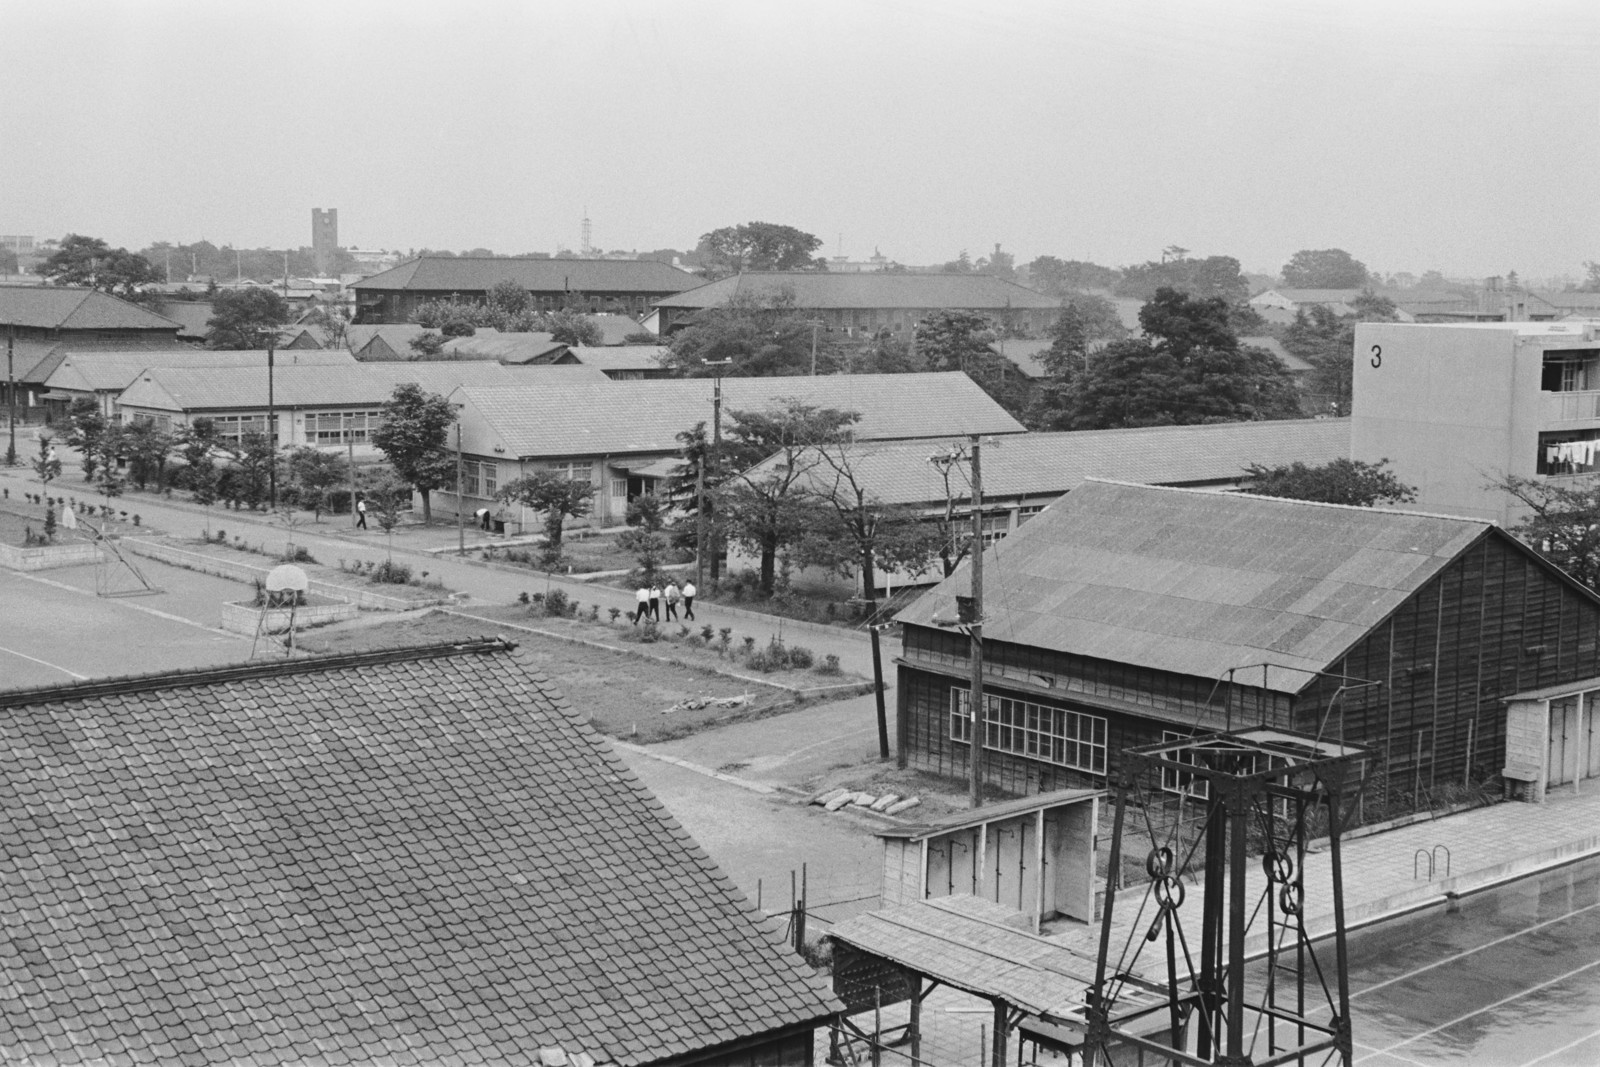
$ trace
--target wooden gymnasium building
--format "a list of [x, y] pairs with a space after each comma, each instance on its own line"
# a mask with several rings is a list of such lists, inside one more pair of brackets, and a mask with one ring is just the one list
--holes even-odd
[[[1378, 754], [1363, 809], [1368, 820], [1424, 803], [1463, 783], [1507, 785], [1526, 799], [1540, 799], [1547, 787], [1600, 773], [1600, 735], [1588, 706], [1600, 689], [1600, 599], [1489, 521], [1090, 480], [985, 553], [986, 779], [1014, 793], [1106, 784], [1125, 748], [1228, 727], [1269, 726], [1370, 746]], [[898, 689], [900, 749], [917, 768], [960, 777], [968, 774], [969, 638], [955, 626], [955, 596], [970, 591], [967, 565], [906, 610]], [[1161, 788], [1182, 795], [1190, 783], [1170, 777]]]

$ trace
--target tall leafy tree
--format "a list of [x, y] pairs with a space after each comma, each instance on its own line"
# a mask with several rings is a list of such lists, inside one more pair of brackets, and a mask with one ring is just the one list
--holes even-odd
[[1283, 267], [1281, 271], [1285, 287], [1336, 289], [1361, 288], [1369, 283], [1369, 273], [1366, 266], [1342, 249], [1298, 250]]
[[1391, 470], [1386, 469], [1389, 461], [1383, 459], [1374, 464], [1345, 458], [1339, 458], [1322, 465], [1310, 465], [1300, 462], [1270, 468], [1254, 463], [1245, 472], [1252, 481], [1241, 489], [1244, 493], [1309, 501], [1369, 507], [1410, 502], [1415, 499], [1415, 488], [1401, 482]]
[[[742, 471], [723, 482], [717, 493], [721, 524], [729, 537], [759, 559], [761, 589], [769, 594], [773, 593], [778, 552], [802, 542], [814, 514], [813, 502], [808, 496], [809, 472], [822, 461], [816, 452], [818, 446], [840, 440], [846, 428], [859, 420], [859, 413], [817, 407], [792, 400], [782, 406], [763, 411], [732, 411], [723, 457], [730, 470]], [[750, 469], [767, 457], [782, 455], [782, 460], [758, 473]]]
[[819, 238], [791, 226], [761, 222], [719, 228], [702, 235], [698, 249], [709, 276], [719, 277], [748, 270], [825, 270], [825, 261], [813, 255], [822, 244]]
[[1592, 479], [1574, 480], [1572, 484], [1508, 475], [1492, 486], [1516, 500], [1526, 509], [1526, 517], [1510, 528], [1510, 532], [1569, 575], [1590, 588], [1600, 591], [1600, 481]]
[[265, 335], [286, 323], [290, 315], [289, 305], [281, 294], [265, 287], [252, 287], [218, 292], [214, 298], [212, 317], [207, 322], [207, 348], [228, 350], [251, 350], [265, 347]]
[[69, 427], [66, 437], [66, 444], [80, 452], [84, 481], [92, 481], [96, 472], [104, 462], [115, 462], [106, 453], [108, 438], [108, 424], [95, 401], [89, 398], [79, 398], [70, 405], [67, 415]]
[[111, 248], [104, 240], [77, 234], [66, 234], [57, 249], [40, 268], [40, 273], [55, 284], [88, 287], [128, 298], [140, 298], [138, 287], [160, 280], [156, 270], [146, 258], [125, 248]]
[[591, 483], [565, 479], [550, 471], [541, 471], [535, 474], [519, 477], [501, 488], [496, 495], [497, 500], [518, 504], [543, 513], [545, 541], [542, 551], [542, 562], [551, 569], [560, 563], [565, 520], [572, 518], [580, 518], [590, 513], [595, 489]]
[[123, 443], [128, 462], [130, 479], [143, 491], [153, 482], [158, 490], [165, 487], [168, 461], [174, 445], [173, 436], [160, 430], [152, 421], [141, 421], [125, 427]]
[[305, 509], [312, 510], [316, 519], [320, 520], [321, 512], [328, 509], [329, 493], [347, 481], [348, 473], [344, 458], [339, 453], [326, 451], [307, 444], [292, 449], [284, 456], [285, 478], [290, 492], [283, 495], [290, 501]]
[[963, 371], [993, 399], [1013, 415], [1022, 416], [1029, 406], [1031, 387], [1029, 381], [1013, 363], [997, 354], [992, 347], [997, 335], [993, 323], [984, 315], [969, 310], [938, 310], [917, 323], [912, 335], [916, 355], [930, 370]]
[[1116, 295], [1151, 300], [1160, 289], [1170, 289], [1198, 299], [1220, 298], [1231, 306], [1245, 301], [1249, 294], [1249, 283], [1243, 274], [1238, 260], [1230, 256], [1211, 256], [1203, 259], [1173, 258], [1160, 262], [1152, 261], [1126, 268], [1115, 289]]
[[1053, 377], [1061, 378], [1087, 363], [1090, 352], [1101, 343], [1125, 338], [1128, 331], [1122, 324], [1115, 307], [1109, 300], [1093, 294], [1075, 294], [1064, 300], [1061, 314], [1050, 330], [1051, 346], [1041, 357], [1047, 372]]
[[1064, 260], [1046, 255], [1037, 257], [1027, 265], [1029, 285], [1039, 291], [1055, 297], [1095, 289], [1112, 289], [1121, 278], [1121, 271], [1084, 261]]
[[1072, 372], [1062, 396], [1064, 407], [1056, 420], [1059, 429], [1094, 429], [1294, 417], [1300, 413], [1292, 379], [1281, 362], [1265, 350], [1240, 346], [1229, 324], [1229, 304], [1220, 298], [1198, 299], [1164, 288], [1140, 312], [1144, 338], [1115, 342], [1100, 351], [1085, 370]]
[[694, 314], [686, 328], [673, 335], [663, 364], [688, 376], [709, 376], [714, 370], [705, 365], [731, 359], [732, 363], [722, 373], [735, 377], [761, 377], [809, 374], [814, 339], [817, 346], [818, 373], [830, 373], [839, 368], [839, 355], [834, 345], [813, 325], [813, 321], [794, 306], [792, 294], [783, 293], [766, 297], [739, 295], [720, 306], [702, 309]]
[[426, 392], [415, 382], [398, 385], [382, 410], [382, 420], [371, 436], [372, 444], [382, 451], [398, 475], [422, 497], [424, 523], [431, 522], [431, 492], [449, 483], [454, 475], [455, 457], [448, 449], [448, 429], [456, 420], [455, 410], [446, 397]]

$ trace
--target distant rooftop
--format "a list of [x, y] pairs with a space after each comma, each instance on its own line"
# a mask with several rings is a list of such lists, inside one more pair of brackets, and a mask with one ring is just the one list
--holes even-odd
[[746, 272], [699, 286], [655, 302], [657, 307], [698, 309], [723, 305], [736, 296], [772, 297], [790, 294], [799, 308], [834, 309], [900, 308], [918, 310], [947, 308], [985, 310], [1060, 308], [1059, 300], [998, 277], [982, 274], [913, 273]]
[[699, 277], [654, 260], [548, 259], [455, 257], [428, 257], [413, 260], [353, 283], [350, 288], [364, 292], [397, 290], [473, 294], [485, 293], [500, 281], [513, 280], [531, 292], [637, 292], [643, 294], [675, 293], [699, 282]]

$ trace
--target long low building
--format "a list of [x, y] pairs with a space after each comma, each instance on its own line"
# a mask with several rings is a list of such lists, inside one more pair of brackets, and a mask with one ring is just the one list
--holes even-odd
[[[268, 358], [266, 350], [225, 351], [185, 348], [174, 350], [71, 350], [64, 352], [45, 382], [46, 392], [42, 398], [46, 405], [63, 414], [73, 401], [86, 398], [94, 399], [102, 415], [111, 418], [119, 416], [119, 396], [146, 371], [186, 368], [257, 368], [264, 376]], [[356, 361], [350, 353], [344, 351], [293, 350], [277, 352], [274, 361], [276, 368], [295, 366], [354, 366]]]
[[699, 277], [658, 261], [633, 260], [496, 258], [424, 256], [351, 284], [356, 296], [359, 323], [405, 323], [427, 300], [454, 299], [482, 302], [494, 286], [509, 279], [527, 291], [538, 310], [553, 310], [575, 304], [590, 312], [643, 315], [650, 303], [699, 283]]
[[[1093, 477], [1161, 486], [1230, 490], [1247, 483], [1249, 466], [1321, 465], [1351, 455], [1349, 418], [1266, 421], [1026, 434], [998, 438], [982, 447], [985, 545], [992, 544], [1013, 532], [1053, 502]], [[964, 439], [944, 437], [912, 440], [862, 441], [835, 450], [833, 459], [848, 469], [873, 503], [916, 509], [932, 520], [945, 516], [948, 507], [970, 515], [971, 480], [967, 445]], [[805, 483], [813, 489], [831, 493], [836, 467], [819, 460], [809, 465]], [[877, 576], [892, 588], [941, 580], [937, 567], [919, 576], [899, 571]], [[796, 584], [844, 588], [836, 576], [804, 572]], [[783, 457], [773, 457], [754, 467], [746, 476], [756, 480], [775, 472]], [[735, 568], [748, 562], [734, 556]]]
[[[358, 457], [369, 458], [377, 454], [368, 442], [370, 432], [381, 420], [381, 410], [398, 385], [415, 382], [428, 392], [446, 395], [464, 385], [503, 387], [521, 385], [534, 394], [584, 384], [604, 386], [608, 381], [599, 371], [588, 367], [508, 367], [495, 362], [353, 363], [345, 365], [279, 365], [273, 374], [272, 397], [277, 424], [275, 437], [280, 446], [353, 447]], [[237, 441], [245, 434], [268, 432], [268, 379], [263, 367], [186, 367], [147, 370], [121, 394], [118, 405], [125, 422], [150, 421], [170, 431], [201, 417], [211, 418], [225, 440]]]
[[[650, 491], [668, 474], [681, 446], [678, 435], [713, 419], [713, 380], [618, 381], [562, 378], [559, 388], [547, 388], [542, 379], [527, 386], [468, 383], [451, 395], [461, 412], [464, 482], [459, 500], [453, 493], [438, 493], [439, 509], [465, 508], [469, 514], [494, 503], [495, 492], [514, 478], [543, 469], [596, 486], [595, 519], [605, 525], [622, 522], [628, 500]], [[856, 440], [893, 440], [941, 434], [1013, 435], [1025, 429], [962, 372], [940, 373], [722, 379], [723, 416], [742, 410], [764, 410], [790, 399], [814, 406], [859, 412], [862, 418], [852, 428]], [[510, 515], [511, 522], [530, 526], [536, 519], [531, 515]]]

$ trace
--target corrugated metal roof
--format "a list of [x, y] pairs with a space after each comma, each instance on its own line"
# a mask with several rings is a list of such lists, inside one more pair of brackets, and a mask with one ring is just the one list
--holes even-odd
[[346, 345], [353, 352], [359, 352], [372, 342], [374, 338], [381, 337], [390, 348], [399, 353], [408, 352], [410, 340], [428, 331], [420, 325], [407, 323], [399, 324], [372, 324], [350, 325], [346, 327]]
[[625, 345], [611, 347], [571, 346], [569, 351], [579, 362], [609, 371], [658, 371], [662, 369], [662, 359], [669, 350], [666, 346], [640, 345]]
[[[456, 397], [469, 403], [509, 454], [520, 457], [672, 452], [680, 447], [675, 435], [712, 418], [713, 380], [702, 378], [631, 381], [564, 381], [554, 388], [543, 379], [522, 387], [465, 386]], [[925, 435], [929, 429], [946, 427], [957, 433], [1006, 434], [1022, 432], [1022, 426], [962, 372], [723, 379], [723, 415], [739, 410], [764, 409], [791, 398], [814, 406], [861, 412], [853, 433], [860, 439], [892, 439]]]
[[[377, 406], [388, 400], [398, 384], [416, 383], [429, 392], [447, 395], [462, 385], [504, 385], [524, 383], [534, 374], [544, 381], [605, 384], [609, 381], [596, 369], [584, 367], [508, 367], [493, 361], [469, 362], [357, 362], [346, 366], [280, 365], [274, 375], [274, 401], [279, 408], [356, 405]], [[216, 367], [154, 369], [142, 375], [121, 394], [122, 407], [186, 411], [266, 408], [268, 383], [262, 368]]]
[[180, 324], [122, 299], [93, 289], [50, 286], [0, 286], [0, 324], [53, 329], [139, 329], [177, 331]]
[[[1162, 485], [1226, 484], [1243, 478], [1245, 469], [1254, 463], [1272, 467], [1299, 462], [1317, 466], [1350, 455], [1350, 419], [1323, 419], [1227, 423], [1090, 431], [1035, 433], [1009, 436], [983, 448], [984, 488], [989, 497], [1059, 494], [1073, 490], [1090, 477]], [[857, 443], [848, 456], [858, 478], [874, 497], [887, 504], [942, 504], [945, 499], [944, 480], [930, 459], [958, 442], [951, 438], [926, 438], [902, 441]], [[960, 498], [971, 492], [965, 464], [953, 468], [951, 486]], [[758, 465], [757, 471], [772, 467], [773, 459]]]
[[214, 304], [210, 301], [165, 301], [159, 305], [160, 313], [180, 325], [178, 336], [183, 339], [203, 339], [209, 332], [208, 321], [214, 314]]
[[627, 336], [645, 331], [637, 320], [625, 315], [610, 313], [599, 313], [591, 316], [602, 331], [602, 345], [611, 346], [625, 345]]
[[656, 260], [544, 259], [459, 257], [423, 257], [353, 283], [350, 288], [366, 292], [399, 290], [472, 293], [486, 292], [501, 281], [514, 280], [531, 292], [637, 292], [642, 294], [675, 293], [699, 282], [699, 277]]
[[[161, 351], [68, 350], [46, 382], [48, 388], [75, 391], [120, 391], [126, 389], [145, 370], [186, 368], [266, 367], [267, 351], [241, 351], [182, 349]], [[349, 352], [320, 350], [279, 350], [275, 357], [275, 374], [290, 366], [356, 366], [356, 360]]]
[[[1270, 671], [1266, 688], [1294, 693], [1314, 680], [1302, 672], [1324, 669], [1493, 526], [1479, 520], [1090, 480], [985, 553], [985, 635], [994, 639], [1204, 678], [1215, 678], [1232, 668], [1269, 663], [1285, 669]], [[968, 564], [899, 615], [905, 622], [930, 625], [935, 614], [954, 615], [954, 596], [969, 591]]]
[[713, 282], [655, 301], [657, 307], [696, 309], [724, 305], [736, 295], [764, 298], [792, 292], [796, 307], [821, 309], [874, 309], [878, 308], [1002, 310], [1008, 308], [1060, 308], [1060, 301], [1012, 282], [984, 274], [903, 273], [749, 272]]
[[461, 359], [497, 360], [506, 363], [531, 363], [563, 350], [568, 346], [555, 340], [550, 332], [502, 332], [492, 328], [480, 328], [471, 336], [454, 338], [444, 342], [443, 349]]

